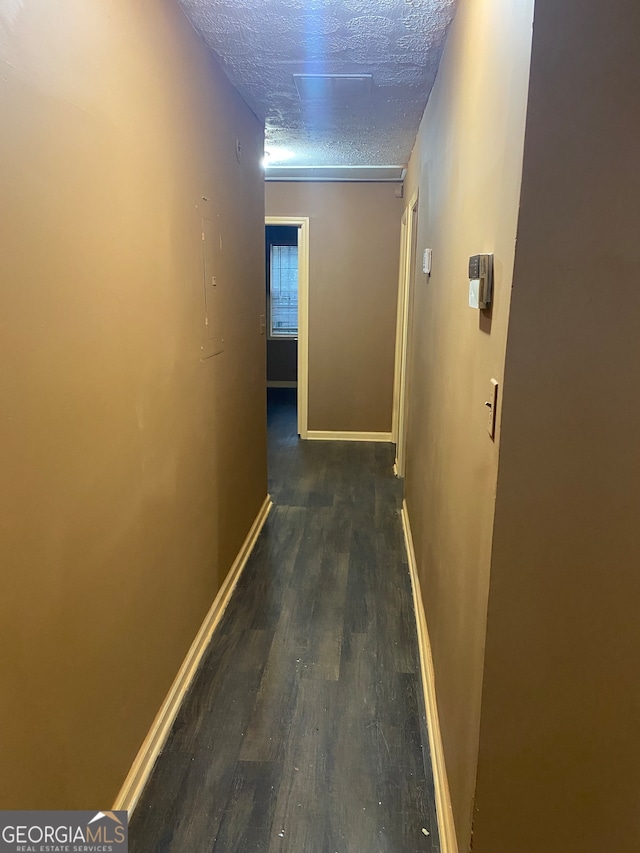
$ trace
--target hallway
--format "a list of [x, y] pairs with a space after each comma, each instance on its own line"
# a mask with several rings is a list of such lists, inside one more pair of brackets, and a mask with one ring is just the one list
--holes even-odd
[[129, 826], [131, 853], [269, 851], [283, 853], [429, 853], [439, 852], [412, 599], [400, 519], [401, 483], [392, 476], [392, 444], [349, 442], [299, 442], [296, 432], [295, 391], [270, 390], [269, 431], [270, 493], [275, 504]]

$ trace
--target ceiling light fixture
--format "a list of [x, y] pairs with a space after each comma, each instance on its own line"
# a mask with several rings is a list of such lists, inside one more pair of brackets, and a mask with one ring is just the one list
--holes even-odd
[[290, 150], [285, 148], [269, 146], [264, 152], [264, 156], [262, 162], [265, 169], [276, 164], [282, 163], [292, 159], [296, 155]]

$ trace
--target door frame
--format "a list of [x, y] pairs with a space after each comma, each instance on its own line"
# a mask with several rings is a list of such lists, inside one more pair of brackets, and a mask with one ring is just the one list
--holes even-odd
[[298, 433], [301, 439], [307, 439], [308, 435], [308, 349], [309, 303], [309, 217], [277, 216], [265, 216], [265, 225], [293, 226], [298, 228], [298, 323], [297, 354], [298, 358], [297, 377], [297, 407]]
[[401, 235], [396, 338], [392, 427], [392, 439], [396, 445], [396, 456], [394, 471], [398, 477], [405, 477], [406, 464], [407, 410], [407, 394], [409, 371], [408, 366], [411, 323], [413, 310], [413, 288], [415, 281], [415, 271], [417, 247], [414, 243], [414, 233], [417, 222], [419, 193], [417, 188], [403, 214], [401, 222]]

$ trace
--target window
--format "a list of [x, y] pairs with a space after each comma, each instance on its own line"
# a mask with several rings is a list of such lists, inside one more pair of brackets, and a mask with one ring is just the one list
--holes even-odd
[[296, 338], [298, 333], [298, 246], [284, 245], [272, 245], [270, 255], [270, 337], [277, 337]]

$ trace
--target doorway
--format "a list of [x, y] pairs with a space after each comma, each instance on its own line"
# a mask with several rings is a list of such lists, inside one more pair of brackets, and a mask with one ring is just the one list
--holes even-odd
[[295, 389], [297, 385], [298, 316], [298, 239], [299, 229], [294, 226], [265, 225], [267, 313], [267, 387], [271, 389]]
[[397, 477], [404, 477], [406, 468], [406, 446], [408, 419], [407, 414], [408, 389], [410, 372], [409, 367], [410, 342], [413, 310], [417, 239], [418, 190], [416, 190], [403, 215], [401, 223], [401, 238], [396, 343], [392, 435], [396, 448], [396, 459], [394, 469]]
[[297, 405], [297, 432], [301, 439], [307, 439], [308, 401], [308, 292], [309, 266], [308, 217], [265, 217], [267, 309], [267, 389], [281, 388], [290, 389], [289, 394], [295, 393]]

